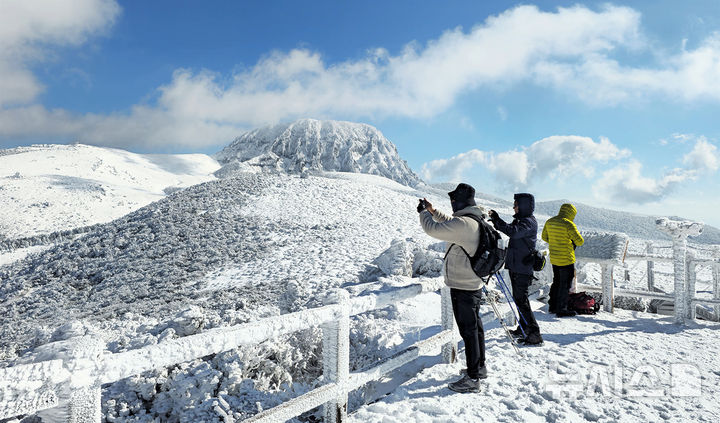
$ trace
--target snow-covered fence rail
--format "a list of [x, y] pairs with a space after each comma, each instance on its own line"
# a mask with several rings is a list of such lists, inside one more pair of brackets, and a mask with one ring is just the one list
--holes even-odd
[[[602, 286], [600, 290], [603, 295], [604, 310], [612, 313], [614, 294], [613, 271], [614, 267], [623, 263], [626, 255], [629, 239], [626, 234], [614, 233], [592, 232], [583, 232], [582, 234], [585, 240], [584, 244], [576, 249], [575, 253], [578, 260], [585, 262], [599, 264], [601, 267], [601, 276]], [[579, 285], [577, 288], [591, 291], [596, 290], [584, 285]]]
[[[594, 292], [601, 292], [603, 297], [604, 310], [612, 312], [615, 295], [664, 300], [673, 302], [676, 322], [681, 323], [687, 318], [695, 319], [698, 304], [714, 305], [715, 317], [720, 317], [720, 247], [716, 247], [714, 258], [696, 258], [692, 252], [687, 249], [687, 237], [699, 235], [702, 231], [702, 224], [691, 222], [681, 222], [664, 219], [658, 219], [657, 223], [660, 230], [669, 234], [673, 239], [672, 256], [656, 254], [652, 244], [648, 243], [645, 253], [631, 253], [623, 252], [620, 260], [619, 247], [622, 243], [618, 237], [623, 234], [610, 234], [584, 233], [586, 244], [576, 250], [578, 260], [600, 264], [602, 269], [602, 287], [579, 284], [576, 289]], [[626, 260], [647, 260], [647, 274], [648, 290], [619, 289], [614, 287], [613, 269]], [[674, 292], [670, 294], [656, 291], [654, 284], [654, 262], [673, 262], [674, 272]], [[711, 266], [713, 278], [713, 298], [698, 298], [696, 287], [696, 268], [699, 265]]]
[[[441, 348], [446, 361], [454, 361], [458, 337], [455, 333], [449, 291], [437, 278], [420, 283], [350, 299], [347, 291], [339, 290], [321, 307], [268, 318], [236, 326], [212, 329], [198, 334], [116, 354], [103, 354], [104, 344], [98, 338], [82, 337], [45, 346], [46, 351], [56, 351], [49, 361], [47, 354], [41, 355], [45, 361], [0, 369], [0, 419], [26, 414], [52, 415], [54, 419], [73, 423], [101, 421], [100, 404], [101, 385], [118, 381], [127, 377], [230, 350], [245, 345], [254, 345], [273, 338], [314, 327], [321, 327], [323, 331], [323, 368], [325, 384], [307, 393], [278, 406], [255, 415], [248, 421], [261, 422], [285, 421], [321, 405], [326, 422], [338, 422], [346, 419], [348, 393], [371, 381], [375, 380], [420, 356]], [[369, 368], [353, 373], [349, 373], [349, 338], [350, 316], [376, 309], [428, 292], [434, 292], [442, 287], [442, 329], [440, 333], [423, 340]], [[486, 324], [493, 316], [487, 315], [483, 319]]]

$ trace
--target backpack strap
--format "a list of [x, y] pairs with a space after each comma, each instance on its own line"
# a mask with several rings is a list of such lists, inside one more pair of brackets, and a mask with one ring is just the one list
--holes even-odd
[[[452, 243], [445, 253], [443, 260], [445, 260], [451, 248], [456, 245], [461, 248], [461, 249], [465, 254], [468, 258], [472, 266], [477, 261], [477, 257], [479, 252], [479, 248], [476, 249], [475, 255], [470, 256], [466, 250], [462, 246], [458, 244]], [[478, 223], [478, 233], [479, 231], [478, 247], [479, 247], [481, 243], [481, 239], [484, 234], [484, 228], [481, 219], [474, 215], [470, 214], [468, 215], [464, 215], [459, 217], [468, 217], [474, 220]]]

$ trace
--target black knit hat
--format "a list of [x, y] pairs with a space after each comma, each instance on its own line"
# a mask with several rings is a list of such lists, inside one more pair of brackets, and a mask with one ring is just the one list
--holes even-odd
[[448, 193], [451, 200], [457, 202], [462, 203], [468, 205], [474, 205], [476, 204], [474, 199], [475, 195], [475, 189], [471, 186], [464, 183], [460, 183], [454, 190]]

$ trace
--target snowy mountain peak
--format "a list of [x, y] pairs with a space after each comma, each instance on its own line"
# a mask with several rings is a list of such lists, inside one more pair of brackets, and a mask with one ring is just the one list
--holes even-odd
[[396, 148], [378, 129], [366, 124], [338, 121], [323, 121], [312, 119], [302, 119], [294, 122], [275, 125], [253, 130], [242, 135], [215, 156], [225, 167], [218, 172], [219, 176], [229, 173], [231, 169], [251, 167], [280, 170], [290, 172], [300, 172], [311, 170], [364, 173], [382, 176], [396, 181], [407, 186], [416, 186], [421, 180], [399, 156]]

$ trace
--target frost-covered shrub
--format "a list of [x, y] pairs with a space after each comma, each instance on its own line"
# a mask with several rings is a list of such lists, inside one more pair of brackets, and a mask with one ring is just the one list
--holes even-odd
[[395, 275], [404, 276], [411, 276], [413, 268], [413, 248], [409, 240], [400, 239], [392, 240], [390, 247], [383, 252], [373, 263], [382, 271], [384, 275], [391, 276]]
[[650, 300], [637, 297], [619, 296], [615, 295], [613, 303], [615, 307], [622, 309], [637, 311], [648, 311], [650, 304]]
[[166, 195], [170, 195], [179, 191], [183, 189], [185, 187], [177, 186], [168, 186], [163, 189], [163, 191]]
[[416, 248], [414, 251], [412, 275], [414, 277], [421, 276], [436, 277], [442, 275], [443, 263], [443, 252], [430, 248], [425, 249], [421, 248]]
[[[383, 276], [411, 276], [415, 277], [420, 275], [433, 277], [441, 275], [443, 263], [443, 253], [433, 248], [424, 246], [412, 238], [398, 239], [392, 241], [390, 247], [383, 252], [373, 263], [379, 270]], [[434, 248], [438, 244], [433, 244]]]
[[[206, 328], [215, 326], [220, 323], [220, 319], [214, 313], [210, 313], [196, 306], [192, 306], [181, 312], [179, 315], [169, 322], [168, 328], [173, 329], [178, 336], [186, 336], [195, 334]], [[216, 324], [210, 324], [214, 320]]]
[[306, 308], [306, 304], [310, 301], [313, 296], [306, 284], [304, 284], [294, 279], [289, 279], [287, 282], [285, 291], [280, 302], [280, 307], [282, 311], [287, 313], [299, 311]]
[[392, 311], [385, 309], [362, 314], [354, 317], [351, 323], [350, 334], [350, 366], [352, 371], [370, 367], [382, 359], [392, 354], [403, 341], [404, 329], [395, 321], [387, 319]]

